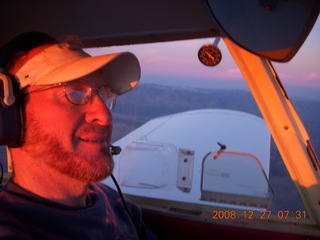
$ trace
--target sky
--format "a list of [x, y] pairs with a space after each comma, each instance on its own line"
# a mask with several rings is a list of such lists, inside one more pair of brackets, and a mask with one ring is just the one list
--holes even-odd
[[308, 89], [307, 93], [314, 95], [315, 99], [320, 101], [320, 19], [319, 17], [311, 32], [299, 51], [293, 59], [289, 62], [285, 64], [281, 63], [275, 63], [273, 64], [277, 72], [285, 87], [292, 88], [296, 87], [297, 88]]
[[[155, 83], [169, 85], [174, 85], [203, 88], [225, 88], [248, 89], [246, 84], [236, 64], [233, 60], [226, 47], [222, 39], [218, 46], [222, 53], [222, 61], [218, 66], [212, 67], [207, 67], [201, 64], [197, 57], [197, 53], [200, 47], [206, 44], [214, 42], [215, 38], [207, 38], [205, 39], [199, 39], [161, 43], [146, 44], [126, 46], [97, 48], [86, 50], [93, 55], [99, 55], [113, 52], [124, 51], [131, 51], [137, 56], [140, 62], [142, 71], [141, 83]], [[320, 101], [320, 19], [318, 19], [313, 29], [299, 51], [293, 59], [286, 63], [272, 63], [289, 95], [296, 97], [306, 97], [310, 99]]]

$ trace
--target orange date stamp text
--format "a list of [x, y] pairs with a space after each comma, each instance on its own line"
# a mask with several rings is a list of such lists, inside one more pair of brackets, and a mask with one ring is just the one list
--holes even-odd
[[307, 219], [307, 215], [306, 211], [299, 211], [301, 210], [293, 211], [286, 210], [272, 211], [265, 210], [261, 211], [252, 211], [248, 210], [244, 211], [226, 210], [215, 210], [213, 211], [212, 212], [212, 219], [232, 219], [230, 220], [239, 219], [247, 219], [251, 220], [258, 219], [263, 219], [267, 220], [271, 218], [271, 216], [275, 216], [272, 218], [275, 218], [281, 220], [288, 219], [286, 218], [292, 217], [296, 219]]

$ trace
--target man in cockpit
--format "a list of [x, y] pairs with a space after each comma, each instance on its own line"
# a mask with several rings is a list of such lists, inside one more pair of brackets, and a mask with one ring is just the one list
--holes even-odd
[[99, 182], [109, 176], [112, 172], [114, 164], [110, 150], [110, 141], [112, 130], [112, 118], [111, 111], [116, 102], [116, 97], [129, 91], [139, 82], [140, 70], [138, 61], [132, 53], [120, 53], [91, 57], [78, 46], [67, 42], [60, 42], [43, 33], [26, 33], [15, 38], [1, 49], [1, 66], [4, 70], [1, 76], [4, 88], [8, 85], [6, 81], [13, 81], [15, 101], [11, 108], [15, 108], [23, 120], [17, 142], [8, 143], [13, 164], [13, 176], [0, 193], [0, 239], [154, 239], [153, 233], [148, 230], [142, 221], [140, 209], [128, 200], [122, 201], [118, 192]]

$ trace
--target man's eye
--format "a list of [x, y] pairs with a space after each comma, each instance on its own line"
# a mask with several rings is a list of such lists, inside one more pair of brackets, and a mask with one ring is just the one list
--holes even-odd
[[76, 90], [68, 92], [67, 96], [68, 94], [68, 97], [75, 99], [78, 99], [83, 97], [84, 96], [84, 92], [81, 91], [77, 91]]
[[87, 103], [90, 98], [90, 92], [85, 91], [71, 90], [73, 91], [68, 91], [66, 95], [69, 101], [74, 104], [83, 104]]

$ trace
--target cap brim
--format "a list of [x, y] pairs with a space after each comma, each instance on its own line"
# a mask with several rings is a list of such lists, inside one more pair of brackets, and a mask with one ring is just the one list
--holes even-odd
[[137, 85], [139, 81], [141, 73], [139, 62], [135, 55], [129, 52], [124, 52], [122, 53], [117, 53], [106, 55], [96, 56], [92, 57], [90, 56], [82, 58], [64, 65], [56, 69], [40, 79], [37, 83], [37, 85], [44, 84], [51, 84], [61, 82], [66, 82], [74, 80], [80, 78], [89, 74], [99, 69], [101, 69], [103, 75], [107, 85], [109, 86], [119, 95], [123, 94], [129, 91]]

